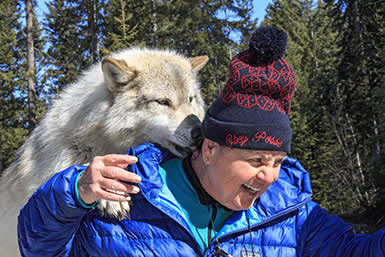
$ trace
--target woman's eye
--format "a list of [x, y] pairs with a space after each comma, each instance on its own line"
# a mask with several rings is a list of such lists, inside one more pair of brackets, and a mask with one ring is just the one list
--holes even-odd
[[262, 159], [260, 158], [253, 158], [255, 159], [251, 159], [250, 162], [254, 165], [260, 165], [262, 163]]
[[282, 163], [284, 159], [280, 160], [278, 160], [275, 162], [275, 166], [280, 166]]
[[171, 103], [169, 99], [158, 99], [156, 100], [155, 100], [158, 104], [167, 106], [171, 106]]

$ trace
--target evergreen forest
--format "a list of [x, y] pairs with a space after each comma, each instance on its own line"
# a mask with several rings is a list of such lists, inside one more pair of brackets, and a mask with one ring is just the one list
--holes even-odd
[[210, 61], [200, 73], [201, 87], [206, 104], [210, 104], [226, 82], [229, 60], [236, 54], [247, 47], [249, 37], [258, 24], [275, 26], [287, 32], [289, 39], [285, 59], [296, 72], [297, 86], [290, 115], [293, 131], [293, 139], [291, 156], [299, 160], [310, 173], [314, 195], [313, 199], [332, 214], [339, 215], [349, 222], [355, 224], [359, 231], [371, 233], [385, 225], [385, 0], [273, 0], [268, 6], [263, 20], [252, 19], [252, 0], [140, 0], [46, 0], [48, 7], [42, 19], [37, 19], [37, 0], [16, 1], [12, 0], [0, 0], [0, 109], [0, 172], [7, 168], [15, 157], [18, 149], [42, 118], [57, 94], [92, 64], [100, 61], [111, 52], [128, 47], [141, 46], [173, 49], [188, 56], [209, 55]]

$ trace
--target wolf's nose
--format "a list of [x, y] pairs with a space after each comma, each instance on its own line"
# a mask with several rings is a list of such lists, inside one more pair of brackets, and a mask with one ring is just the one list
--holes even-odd
[[184, 123], [190, 127], [193, 127], [197, 125], [198, 123], [200, 126], [201, 122], [200, 119], [195, 115], [193, 114], [188, 115], [184, 120], [183, 123]]
[[194, 126], [191, 131], [191, 138], [195, 141], [200, 139], [198, 138], [201, 138], [203, 134], [201, 128], [202, 130], [201, 125], [202, 124], [197, 124], [199, 125]]

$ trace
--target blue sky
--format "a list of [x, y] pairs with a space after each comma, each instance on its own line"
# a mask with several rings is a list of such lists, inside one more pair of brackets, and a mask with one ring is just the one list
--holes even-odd
[[[258, 22], [260, 23], [262, 21], [265, 14], [265, 10], [268, 4], [272, 2], [272, 0], [253, 0], [253, 19], [254, 17], [258, 18]], [[37, 0], [38, 6], [35, 8], [36, 14], [39, 18], [42, 18], [43, 17], [43, 13], [47, 13], [46, 2], [49, 2], [49, 0]]]
[[266, 12], [265, 11], [268, 4], [272, 2], [272, 0], [253, 0], [253, 17], [257, 17], [258, 19], [258, 24], [262, 21], [264, 17]]

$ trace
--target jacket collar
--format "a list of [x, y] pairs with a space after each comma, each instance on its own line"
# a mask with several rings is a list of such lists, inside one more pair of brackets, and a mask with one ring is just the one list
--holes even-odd
[[126, 154], [138, 157], [138, 162], [134, 164], [128, 166], [126, 169], [137, 174], [142, 178], [140, 183], [138, 185], [142, 193], [151, 198], [156, 198], [159, 194], [163, 185], [162, 179], [159, 173], [159, 164], [165, 160], [165, 156], [162, 152], [160, 148], [151, 143], [146, 143], [133, 148], [128, 149]]
[[[266, 223], [288, 214], [311, 200], [312, 192], [310, 182], [309, 174], [301, 165], [297, 160], [287, 157], [282, 164], [278, 180], [274, 182], [249, 211], [250, 222], [254, 225]], [[158, 171], [159, 164], [173, 157], [168, 151], [151, 143], [147, 143], [128, 150], [127, 154], [137, 156], [139, 160], [136, 164], [130, 166], [126, 168], [136, 173], [143, 178], [139, 185], [142, 192], [148, 199], [155, 198], [159, 195], [163, 186], [163, 181]], [[233, 216], [226, 223], [224, 227], [225, 232], [237, 230], [247, 225], [245, 211], [240, 212], [235, 212]], [[233, 227], [235, 223], [237, 227]]]
[[270, 186], [266, 192], [261, 197], [259, 203], [257, 203], [255, 207], [263, 218], [276, 215], [284, 210], [289, 209], [311, 199], [312, 193], [309, 174], [301, 165], [298, 161], [287, 156], [285, 160], [282, 164], [278, 180]]
[[[250, 223], [252, 227], [261, 226], [267, 226], [294, 214], [301, 207], [311, 200], [312, 193], [309, 174], [301, 165], [298, 161], [287, 156], [282, 164], [278, 180], [272, 184], [254, 205], [254, 208], [247, 210], [249, 213]], [[235, 233], [242, 230], [248, 229], [248, 224], [246, 211], [242, 211], [240, 212], [235, 212], [234, 215], [229, 218], [217, 235], [217, 238], [229, 233]]]

